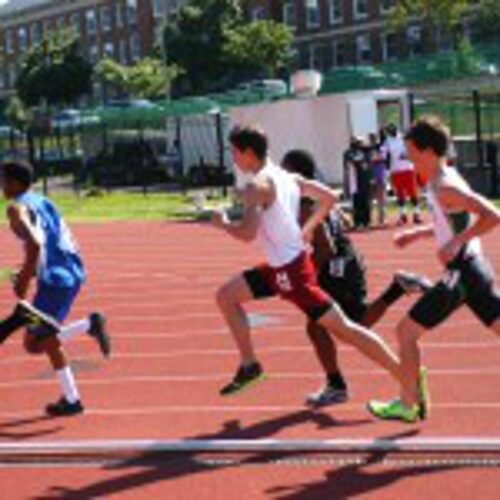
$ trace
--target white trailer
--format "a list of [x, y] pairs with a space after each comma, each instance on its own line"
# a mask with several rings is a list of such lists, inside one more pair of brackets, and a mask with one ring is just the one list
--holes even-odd
[[298, 148], [307, 150], [313, 154], [324, 178], [329, 183], [339, 185], [344, 182], [343, 155], [353, 135], [360, 136], [378, 132], [383, 123], [384, 108], [391, 106], [401, 128], [408, 126], [410, 119], [410, 108], [409, 95], [406, 90], [375, 90], [326, 95], [317, 97], [290, 99], [243, 107], [233, 108], [230, 113], [230, 120], [232, 125], [244, 123], [259, 124], [266, 132], [270, 139], [271, 157], [278, 162], [288, 150]]

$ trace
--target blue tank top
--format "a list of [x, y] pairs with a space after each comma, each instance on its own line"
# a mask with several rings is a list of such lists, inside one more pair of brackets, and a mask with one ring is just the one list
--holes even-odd
[[30, 191], [16, 198], [15, 203], [25, 206], [28, 211], [31, 221], [41, 244], [41, 253], [39, 261], [37, 274], [39, 283], [54, 287], [71, 288], [81, 285], [85, 280], [85, 271], [78, 247], [69, 228], [54, 205], [46, 198]]

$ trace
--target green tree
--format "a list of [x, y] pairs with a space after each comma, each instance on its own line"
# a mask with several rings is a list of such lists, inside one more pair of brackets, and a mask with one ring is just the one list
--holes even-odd
[[32, 117], [30, 112], [25, 106], [18, 96], [12, 96], [9, 100], [5, 109], [5, 116], [9, 124], [13, 127], [19, 130], [24, 130], [29, 123]]
[[396, 30], [404, 28], [411, 20], [418, 19], [424, 28], [422, 35], [424, 47], [430, 44], [434, 37], [433, 33], [438, 29], [444, 34], [450, 36], [454, 46], [458, 47], [461, 41], [464, 37], [464, 24], [463, 22], [465, 14], [470, 11], [470, 0], [395, 0], [391, 18], [389, 23], [391, 28]]
[[267, 77], [272, 77], [290, 61], [293, 36], [291, 30], [285, 25], [271, 21], [255, 21], [251, 23], [238, 26], [226, 32], [227, 40], [224, 46], [224, 50], [230, 60], [237, 64], [252, 70], [265, 73]]
[[398, 25], [404, 25], [412, 18], [419, 18], [425, 20], [431, 24], [452, 32], [460, 29], [463, 16], [470, 8], [470, 0], [396, 0], [395, 5], [392, 11], [393, 15], [393, 21]]
[[224, 48], [227, 38], [227, 32], [242, 23], [242, 14], [239, 0], [192, 0], [189, 4], [180, 9], [176, 20], [166, 25], [164, 32], [164, 38], [166, 58], [169, 63], [174, 63], [183, 68], [185, 72], [182, 82], [189, 91], [202, 91], [208, 89], [215, 82], [222, 80], [231, 70]]
[[481, 0], [479, 7], [479, 11], [474, 26], [474, 30], [479, 38], [485, 40], [498, 39], [500, 35], [500, 0]]
[[32, 107], [44, 104], [55, 107], [72, 104], [84, 95], [91, 93], [92, 67], [81, 54], [78, 41], [75, 35], [65, 32], [58, 32], [46, 38], [39, 44], [32, 47], [22, 63], [16, 83], [17, 94], [25, 106]]
[[139, 61], [136, 64], [129, 66], [122, 65], [115, 61], [109, 58], [104, 58], [98, 65], [96, 69], [96, 74], [100, 77], [108, 84], [120, 92], [136, 98], [146, 98], [150, 99], [165, 96], [174, 80], [181, 74], [181, 70], [175, 65], [165, 66], [160, 59], [146, 58]]

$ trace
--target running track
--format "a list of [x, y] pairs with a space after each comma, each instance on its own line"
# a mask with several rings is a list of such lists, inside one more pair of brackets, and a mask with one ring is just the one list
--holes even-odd
[[[458, 312], [447, 324], [428, 335], [424, 342], [424, 362], [429, 366], [433, 405], [432, 419], [418, 426], [375, 422], [363, 408], [369, 397], [393, 397], [397, 388], [387, 375], [349, 348], [341, 347], [341, 361], [350, 384], [351, 402], [315, 413], [304, 409], [303, 397], [322, 382], [320, 371], [302, 328], [303, 318], [287, 304], [276, 300], [250, 306], [257, 349], [270, 376], [268, 381], [234, 398], [220, 399], [217, 389], [231, 378], [239, 358], [213, 302], [215, 288], [228, 276], [260, 259], [256, 249], [234, 242], [207, 225], [166, 223], [124, 223], [120, 224], [80, 225], [75, 228], [86, 260], [90, 279], [74, 311], [74, 319], [98, 308], [107, 314], [114, 341], [114, 357], [109, 361], [102, 360], [93, 343], [85, 337], [73, 340], [68, 347], [87, 409], [85, 417], [56, 421], [43, 419], [41, 407], [58, 396], [58, 388], [44, 358], [29, 357], [22, 351], [20, 334], [5, 345], [0, 358], [0, 441], [21, 443], [85, 439], [245, 439], [249, 438], [318, 439], [405, 437], [500, 438], [500, 343], [465, 310]], [[83, 498], [163, 495], [167, 488], [178, 498], [225, 498], [237, 495], [242, 498], [346, 498], [364, 494], [377, 497], [437, 495], [445, 487], [456, 495], [470, 496], [471, 487], [485, 499], [499, 486], [498, 470], [490, 463], [480, 468], [444, 461], [434, 465], [408, 462], [359, 464], [354, 461], [309, 459], [305, 462], [283, 461], [241, 465], [241, 460], [216, 466], [212, 463], [175, 457], [148, 465], [132, 460], [120, 465], [89, 464], [41, 469], [37, 466], [0, 468], [0, 489], [9, 488], [12, 498]], [[390, 229], [355, 235], [355, 240], [367, 258], [371, 296], [382, 290], [396, 269], [405, 268], [436, 278], [440, 274], [431, 243], [419, 243], [403, 253], [392, 246]], [[20, 259], [19, 249], [5, 229], [1, 229], [1, 266], [14, 266]], [[394, 324], [412, 302], [405, 298], [375, 328], [392, 343]], [[500, 271], [500, 236], [498, 232], [484, 243], [495, 268]], [[0, 313], [7, 313], [14, 302], [9, 289], [0, 288]]]

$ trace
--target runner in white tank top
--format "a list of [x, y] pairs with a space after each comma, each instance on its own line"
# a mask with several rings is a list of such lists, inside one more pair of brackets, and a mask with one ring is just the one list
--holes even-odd
[[447, 165], [446, 155], [449, 150], [450, 134], [445, 125], [437, 117], [424, 117], [417, 121], [411, 128], [406, 137], [406, 143], [410, 158], [414, 163], [418, 175], [427, 181], [429, 205], [432, 211], [433, 223], [429, 226], [402, 232], [395, 237], [396, 246], [404, 247], [421, 238], [434, 237], [437, 242], [439, 260], [447, 268], [443, 279], [421, 297], [398, 325], [397, 332], [400, 347], [403, 382], [400, 398], [388, 402], [370, 401], [369, 410], [380, 419], [413, 421], [416, 407], [421, 418], [425, 417], [429, 409], [429, 398], [427, 393], [425, 371], [420, 366], [419, 340], [426, 332], [442, 323], [461, 305], [467, 305], [483, 324], [500, 336], [500, 292], [495, 287], [495, 279], [491, 266], [482, 253], [479, 237], [500, 225], [500, 211], [489, 201], [471, 189], [457, 171]]
[[[444, 187], [460, 189], [466, 193], [472, 194], [470, 187], [460, 175], [454, 167], [444, 166], [433, 181], [429, 183], [427, 193], [427, 198], [429, 206], [433, 219], [433, 229], [437, 244], [439, 249], [443, 249], [459, 234], [473, 224], [474, 218], [471, 214], [465, 211], [452, 212], [443, 207], [439, 200], [438, 195], [440, 189]], [[475, 256], [481, 254], [481, 243], [479, 238], [475, 237], [466, 243], [462, 248], [464, 256]]]
[[[289, 174], [268, 162], [268, 140], [263, 132], [253, 127], [236, 127], [230, 135], [233, 157], [238, 167], [243, 171], [254, 175], [253, 181], [248, 184], [242, 193], [245, 208], [242, 220], [238, 222], [231, 222], [221, 213], [214, 213], [212, 219], [214, 225], [236, 239], [248, 242], [256, 240], [262, 245], [267, 258], [267, 262], [238, 274], [220, 287], [217, 293], [217, 304], [238, 347], [241, 358], [241, 364], [233, 380], [221, 389], [220, 394], [224, 396], [236, 393], [264, 377], [263, 369], [256, 357], [250, 335], [249, 323], [242, 306], [246, 301], [278, 296], [299, 308], [310, 320], [322, 325], [329, 334], [351, 344], [400, 380], [399, 364], [397, 358], [385, 343], [374, 333], [350, 321], [339, 307], [318, 284], [315, 270], [310, 253], [306, 250], [307, 242], [312, 240], [314, 232], [331, 211], [336, 201], [336, 196], [329, 188], [318, 182]], [[300, 229], [299, 222], [300, 196], [315, 201], [314, 210]]]
[[275, 192], [275, 199], [272, 205], [262, 210], [257, 235], [257, 241], [265, 253], [269, 264], [274, 267], [281, 267], [295, 260], [305, 249], [305, 244], [299, 222], [300, 201], [301, 197], [300, 189], [295, 176], [287, 172], [282, 168], [268, 161], [265, 166], [255, 177], [256, 182], [268, 180], [272, 182]]

